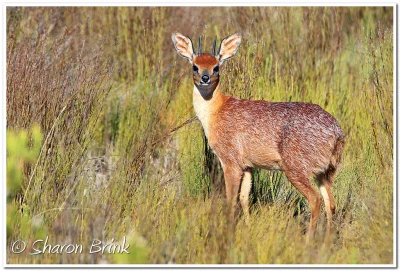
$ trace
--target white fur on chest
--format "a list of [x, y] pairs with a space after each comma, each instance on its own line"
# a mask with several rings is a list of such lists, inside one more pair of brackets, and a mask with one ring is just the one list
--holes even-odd
[[207, 100], [204, 99], [200, 93], [196, 86], [194, 86], [193, 95], [193, 104], [195, 112], [203, 127], [206, 136], [208, 139], [211, 115], [212, 115], [214, 111], [212, 106], [213, 102], [213, 99]]

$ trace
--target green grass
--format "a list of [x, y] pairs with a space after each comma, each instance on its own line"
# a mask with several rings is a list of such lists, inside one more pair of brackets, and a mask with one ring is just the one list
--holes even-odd
[[[7, 13], [7, 263], [19, 264], [34, 263], [175, 263], [198, 264], [208, 263], [295, 264], [391, 264], [393, 260], [393, 7], [276, 7], [216, 8], [40, 7], [8, 8]], [[334, 215], [333, 243], [323, 247], [326, 219], [322, 208], [315, 238], [308, 248], [303, 245], [310, 212], [307, 202], [290, 184], [283, 174], [257, 170], [254, 175], [250, 226], [246, 226], [239, 210], [236, 225], [229, 224], [225, 207], [223, 174], [218, 161], [207, 145], [200, 122], [190, 120], [193, 116], [190, 65], [176, 54], [170, 36], [174, 30], [196, 39], [199, 34], [204, 35], [204, 45], [210, 50], [215, 34], [219, 40], [237, 31], [243, 32], [243, 42], [236, 56], [225, 63], [221, 70], [221, 85], [224, 93], [244, 98], [278, 101], [304, 101], [318, 104], [337, 118], [347, 138], [341, 166], [334, 181], [333, 192], [338, 212]], [[21, 238], [30, 247], [34, 241], [47, 237], [55, 244], [78, 243], [88, 249], [93, 239], [120, 242], [125, 235], [130, 245], [130, 254], [48, 254], [31, 256], [28, 250], [20, 254], [11, 253], [12, 243]]]

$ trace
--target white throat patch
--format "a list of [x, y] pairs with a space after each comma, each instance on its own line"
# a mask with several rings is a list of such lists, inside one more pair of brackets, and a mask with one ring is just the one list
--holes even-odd
[[208, 138], [209, 127], [211, 114], [213, 114], [213, 109], [212, 107], [213, 99], [205, 100], [196, 86], [194, 86], [193, 93], [193, 104], [195, 112], [198, 118], [202, 124], [206, 137]]

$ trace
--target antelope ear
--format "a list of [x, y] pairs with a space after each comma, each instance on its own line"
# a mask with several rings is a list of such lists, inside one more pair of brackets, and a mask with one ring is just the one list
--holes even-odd
[[230, 58], [234, 56], [238, 49], [239, 49], [242, 37], [240, 33], [236, 33], [226, 38], [221, 42], [220, 49], [218, 55], [220, 65], [225, 61]]
[[189, 38], [185, 36], [178, 32], [174, 32], [172, 35], [172, 40], [174, 44], [174, 46], [179, 55], [189, 60], [190, 63], [192, 63], [194, 55], [195, 54], [192, 42]]

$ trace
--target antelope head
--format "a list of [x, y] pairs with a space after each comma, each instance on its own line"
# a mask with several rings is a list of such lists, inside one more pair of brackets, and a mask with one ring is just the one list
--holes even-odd
[[187, 59], [192, 65], [194, 84], [200, 92], [206, 96], [210, 96], [219, 84], [219, 67], [223, 62], [232, 57], [233, 57], [239, 48], [241, 41], [241, 33], [236, 33], [222, 40], [218, 50], [216, 48], [217, 38], [214, 39], [213, 45], [211, 53], [203, 53], [202, 44], [202, 39], [200, 36], [199, 41], [198, 52], [196, 53], [191, 39], [178, 32], [173, 32], [172, 38], [175, 48], [179, 55]]

